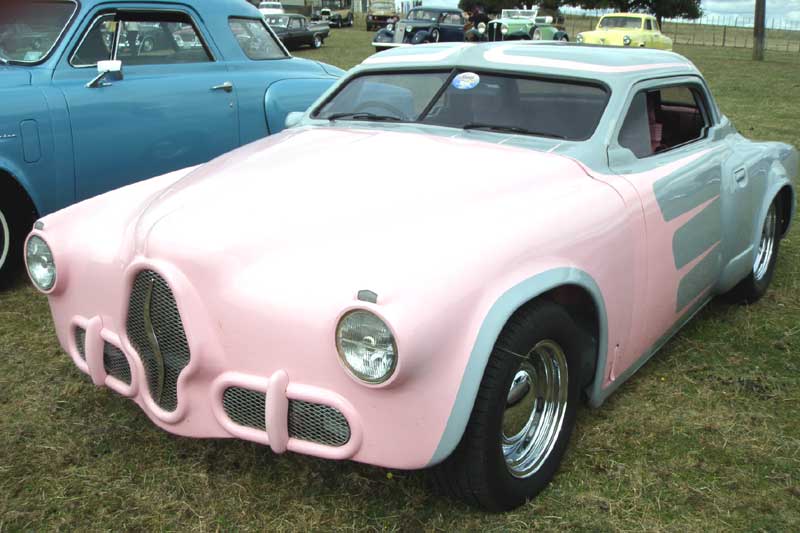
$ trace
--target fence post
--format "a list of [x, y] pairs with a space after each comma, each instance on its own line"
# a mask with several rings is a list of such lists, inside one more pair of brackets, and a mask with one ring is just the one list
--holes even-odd
[[723, 26], [723, 30], [722, 45], [724, 48], [726, 45], [727, 27], [728, 26]]

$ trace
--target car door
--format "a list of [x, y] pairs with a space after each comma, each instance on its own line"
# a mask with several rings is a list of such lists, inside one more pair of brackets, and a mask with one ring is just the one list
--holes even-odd
[[296, 48], [303, 44], [304, 30], [302, 26], [302, 21], [297, 17], [291, 17], [289, 20], [288, 30], [289, 28], [289, 36], [291, 47]]
[[[80, 200], [135, 181], [205, 162], [239, 145], [238, 115], [235, 106], [235, 95], [226, 69], [192, 12], [174, 5], [151, 11], [143, 8], [133, 11], [104, 7], [94, 12], [84, 30], [78, 34], [57, 67], [53, 84], [62, 91], [70, 113], [76, 177], [76, 198]], [[95, 77], [97, 61], [110, 59], [121, 60], [124, 79], [106, 80], [91, 87], [87, 83]], [[194, 31], [199, 44], [186, 43], [187, 39], [175, 39], [174, 35]]]
[[456, 42], [464, 40], [464, 21], [462, 17], [459, 13], [443, 13], [440, 17], [439, 30], [440, 28], [440, 36], [439, 41], [444, 42]]
[[643, 41], [646, 47], [651, 48], [656, 48], [655, 36], [653, 24], [653, 20], [649, 18], [645, 18], [644, 22], [644, 26]]
[[721, 136], [716, 109], [702, 80], [693, 76], [648, 81], [635, 86], [628, 98], [622, 122], [609, 147], [609, 164], [613, 171], [624, 178], [636, 189], [642, 204], [646, 228], [647, 279], [645, 304], [639, 315], [640, 346], [623, 357], [625, 364], [632, 364], [638, 355], [658, 343], [664, 335], [687, 319], [709, 298], [729, 255], [728, 228], [723, 231], [723, 212], [731, 207], [723, 190], [731, 185], [732, 177], [726, 168], [731, 149]]

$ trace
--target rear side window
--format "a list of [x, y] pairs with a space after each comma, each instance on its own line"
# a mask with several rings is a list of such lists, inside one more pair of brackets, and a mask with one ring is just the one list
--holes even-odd
[[197, 28], [187, 14], [176, 12], [121, 12], [105, 13], [96, 18], [74, 52], [70, 62], [75, 67], [95, 66], [99, 60], [116, 59], [128, 66], [212, 62], [213, 58], [205, 45]]
[[634, 97], [619, 136], [619, 145], [629, 149], [640, 159], [695, 142], [706, 137], [710, 125], [705, 98], [699, 88], [688, 85], [679, 85], [670, 87], [641, 91]]
[[267, 28], [266, 24], [262, 19], [230, 18], [229, 23], [230, 29], [246, 56], [252, 60], [261, 60], [282, 59], [287, 57], [287, 55]]
[[652, 21], [649, 19], [648, 18], [645, 22], [645, 29], [648, 30], [652, 30], [653, 28]]

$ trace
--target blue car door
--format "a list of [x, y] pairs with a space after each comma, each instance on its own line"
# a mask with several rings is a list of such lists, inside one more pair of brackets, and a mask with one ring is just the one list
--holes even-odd
[[[80, 200], [129, 183], [205, 162], [238, 146], [240, 140], [235, 88], [230, 82], [228, 69], [192, 10], [178, 5], [149, 10], [126, 11], [110, 4], [92, 13], [60, 62], [54, 75], [54, 85], [63, 92], [70, 114], [75, 157], [76, 199]], [[114, 59], [122, 61], [122, 79], [110, 78], [90, 87], [86, 84], [96, 76], [97, 61]]]
[[440, 30], [439, 42], [459, 42], [464, 41], [464, 20], [460, 13], [448, 12], [442, 14], [440, 18], [440, 22], [439, 26]]

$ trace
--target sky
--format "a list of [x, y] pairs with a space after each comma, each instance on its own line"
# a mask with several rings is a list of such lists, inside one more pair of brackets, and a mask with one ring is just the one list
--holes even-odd
[[[702, 7], [706, 16], [741, 16], [752, 17], [754, 12], [755, 0], [702, 0]], [[767, 0], [767, 19], [774, 18], [779, 18], [788, 21], [800, 22], [800, 0]]]

